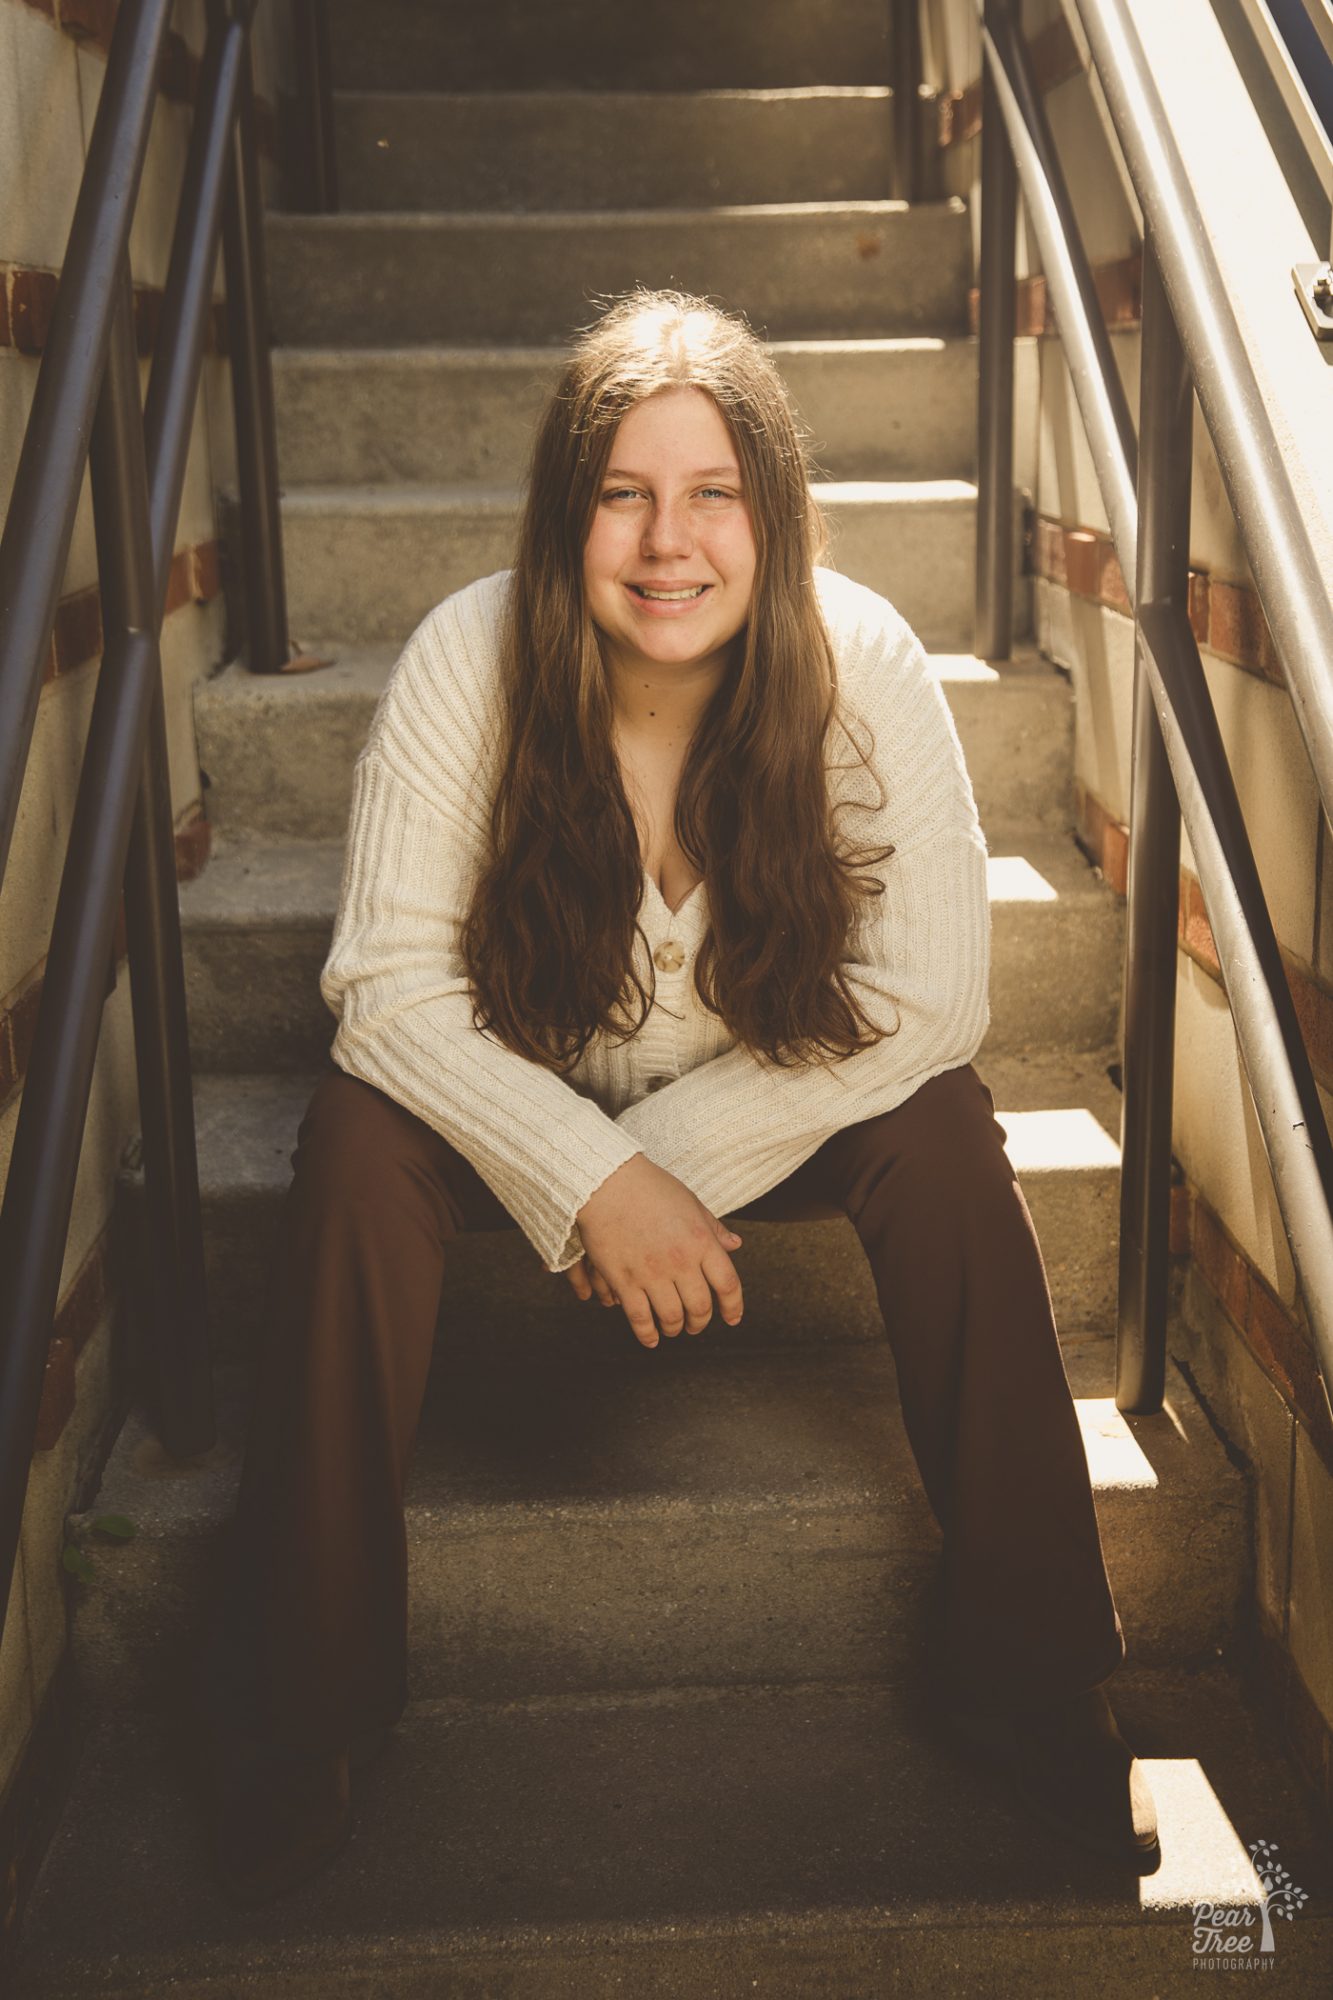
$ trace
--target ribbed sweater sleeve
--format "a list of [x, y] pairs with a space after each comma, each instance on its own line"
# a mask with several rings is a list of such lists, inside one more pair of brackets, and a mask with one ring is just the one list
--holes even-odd
[[583, 1256], [576, 1212], [612, 1171], [642, 1150], [637, 1140], [562, 1078], [477, 1029], [457, 941], [486, 846], [488, 785], [479, 784], [494, 748], [493, 655], [503, 577], [490, 578], [436, 607], [414, 632], [390, 677], [356, 767], [335, 931], [320, 982], [324, 1001], [340, 1018], [331, 1053], [340, 1068], [383, 1091], [450, 1140], [509, 1210], [550, 1270], [563, 1270]]
[[623, 1109], [617, 1121], [653, 1161], [679, 1178], [719, 1217], [772, 1189], [841, 1128], [894, 1109], [930, 1077], [973, 1059], [988, 1029], [990, 926], [985, 847], [960, 742], [948, 705], [920, 641], [887, 601], [844, 578], [821, 572], [821, 596], [835, 651], [843, 700], [875, 733], [872, 768], [883, 784], [884, 808], [853, 821], [855, 837], [877, 847], [893, 842], [896, 851], [874, 870], [886, 892], [863, 907], [845, 974], [872, 1022], [897, 1032], [830, 1067], [778, 1069], [739, 1045], [694, 1067], [662, 1089]]

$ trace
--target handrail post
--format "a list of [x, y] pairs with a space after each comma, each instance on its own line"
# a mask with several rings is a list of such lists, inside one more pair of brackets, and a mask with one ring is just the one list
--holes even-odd
[[210, 1448], [215, 1441], [205, 1265], [163, 691], [160, 673], [154, 680], [125, 872], [125, 901], [143, 1160], [146, 1260], [144, 1295], [154, 1367], [146, 1389], [159, 1439], [174, 1456], [186, 1456]]
[[922, 54], [918, 0], [897, 0], [893, 10], [893, 199], [911, 202], [919, 197], [919, 114]]
[[[161, 674], [149, 519], [148, 486], [128, 250], [122, 251], [108, 331], [108, 349], [90, 448], [99, 572], [107, 597], [105, 649], [99, 670], [52, 930], [39, 1009], [0, 1210], [0, 1597], [7, 1603], [17, 1551], [47, 1350], [85, 1127], [115, 921], [117, 889], [124, 875], [146, 717]], [[206, 1450], [214, 1440], [208, 1404], [197, 1415], [197, 1434], [172, 1439], [175, 1451]]]
[[[974, 651], [984, 659], [1008, 659], [1012, 644], [1014, 564], [1013, 507], [1014, 346], [1016, 313], [1015, 257], [1018, 179], [1012, 148], [1004, 125], [990, 61], [983, 61], [981, 155], [981, 231], [979, 264], [978, 448], [977, 452], [976, 591]], [[985, 0], [986, 23], [1007, 8], [1008, 0]]]
[[293, 0], [293, 33], [296, 71], [302, 109], [301, 130], [306, 203], [309, 213], [336, 214], [339, 206], [334, 115], [331, 82], [331, 56], [325, 0]]
[[[273, 390], [270, 359], [262, 210], [257, 169], [251, 52], [247, 39], [242, 61], [223, 226], [228, 341], [231, 365], [239, 495], [239, 533], [244, 612], [246, 665], [252, 672], [282, 672], [290, 657], [287, 618]], [[235, 15], [240, 0], [230, 0], [228, 11]]]
[[[1130, 815], [1123, 1004], [1122, 1154], [1116, 1407], [1139, 1413], [1160, 1410], [1165, 1384], [1180, 842], [1180, 807], [1147, 676], [1142, 633], [1136, 617]], [[1144, 242], [1141, 363], [1136, 604], [1173, 603], [1188, 614], [1193, 389], [1183, 346], [1165, 292], [1151, 229]]]

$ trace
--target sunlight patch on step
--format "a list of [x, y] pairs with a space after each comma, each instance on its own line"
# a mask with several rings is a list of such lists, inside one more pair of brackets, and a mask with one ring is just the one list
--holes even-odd
[[[1222, 1911], [1253, 1914], [1252, 1946], [1244, 1956], [1254, 1961], [1250, 1970], [1281, 1969], [1283, 1922], [1274, 1925], [1274, 1951], [1260, 1955], [1263, 1889], [1243, 1840], [1197, 1759], [1139, 1758], [1156, 1806], [1162, 1859], [1157, 1872], [1139, 1879], [1140, 1908], [1181, 1911], [1180, 1962], [1184, 1968], [1195, 1958], [1194, 1904], [1210, 1903]], [[1256, 1840], [1265, 1836], [1264, 1827], [1253, 1829]]]
[[948, 503], [958, 506], [975, 505], [976, 487], [968, 482], [954, 479], [928, 480], [890, 479], [892, 480], [811, 481], [810, 490], [817, 502], [824, 505], [848, 507], [860, 505], [882, 506], [891, 501], [901, 504], [924, 505], [932, 503]]
[[931, 665], [938, 679], [943, 683], [998, 683], [1001, 675], [995, 667], [978, 656], [966, 654], [933, 653], [929, 656]]
[[1024, 856], [991, 856], [987, 858], [988, 893], [991, 902], [1048, 902], [1058, 900], [1058, 891]]
[[1006, 1153], [1018, 1174], [1042, 1170], [1118, 1169], [1121, 1163], [1120, 1146], [1091, 1112], [1082, 1106], [1021, 1112], [998, 1109], [996, 1115], [1006, 1134]]
[[1140, 1446], [1113, 1397], [1094, 1398], [1081, 1397], [1074, 1400], [1094, 1491], [1099, 1495], [1115, 1490], [1155, 1490], [1159, 1483], [1155, 1470]]

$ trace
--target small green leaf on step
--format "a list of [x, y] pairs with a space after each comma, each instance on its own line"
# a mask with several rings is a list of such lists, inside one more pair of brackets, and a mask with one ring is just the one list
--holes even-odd
[[84, 1553], [74, 1545], [66, 1545], [63, 1550], [62, 1561], [64, 1568], [82, 1581], [92, 1581], [95, 1573], [92, 1564]]
[[125, 1541], [133, 1538], [137, 1532], [137, 1525], [125, 1515], [112, 1513], [94, 1516], [89, 1524], [92, 1529], [116, 1540]]

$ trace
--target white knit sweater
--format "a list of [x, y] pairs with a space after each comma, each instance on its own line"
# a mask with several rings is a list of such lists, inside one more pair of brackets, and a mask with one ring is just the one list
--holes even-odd
[[[609, 1174], [640, 1151], [681, 1180], [719, 1218], [779, 1184], [838, 1130], [895, 1108], [928, 1079], [975, 1056], [988, 1025], [989, 919], [984, 843], [953, 718], [919, 640], [889, 602], [863, 586], [821, 568], [816, 585], [834, 649], [843, 704], [874, 731], [873, 771], [883, 784], [883, 811], [842, 814], [838, 822], [856, 842], [896, 850], [878, 869], [886, 893], [866, 900], [844, 958], [847, 976], [872, 1021], [898, 1032], [839, 1063], [781, 1070], [748, 1052], [696, 998], [691, 974], [708, 919], [706, 881], [672, 915], [646, 869], [638, 919], [653, 952], [672, 939], [684, 949], [678, 970], [659, 970], [636, 938], [638, 972], [657, 997], [641, 1031], [618, 1046], [599, 1033], [568, 1081], [476, 1029], [457, 939], [484, 851], [499, 741], [497, 625], [510, 583], [507, 570], [473, 584], [436, 605], [411, 636], [388, 681], [356, 765], [337, 919], [320, 991], [339, 1021], [332, 1059], [427, 1122], [463, 1153], [513, 1216], [550, 1271], [565, 1270], [583, 1254], [576, 1213]], [[835, 726], [827, 739], [831, 797], [873, 802], [879, 792]]]

